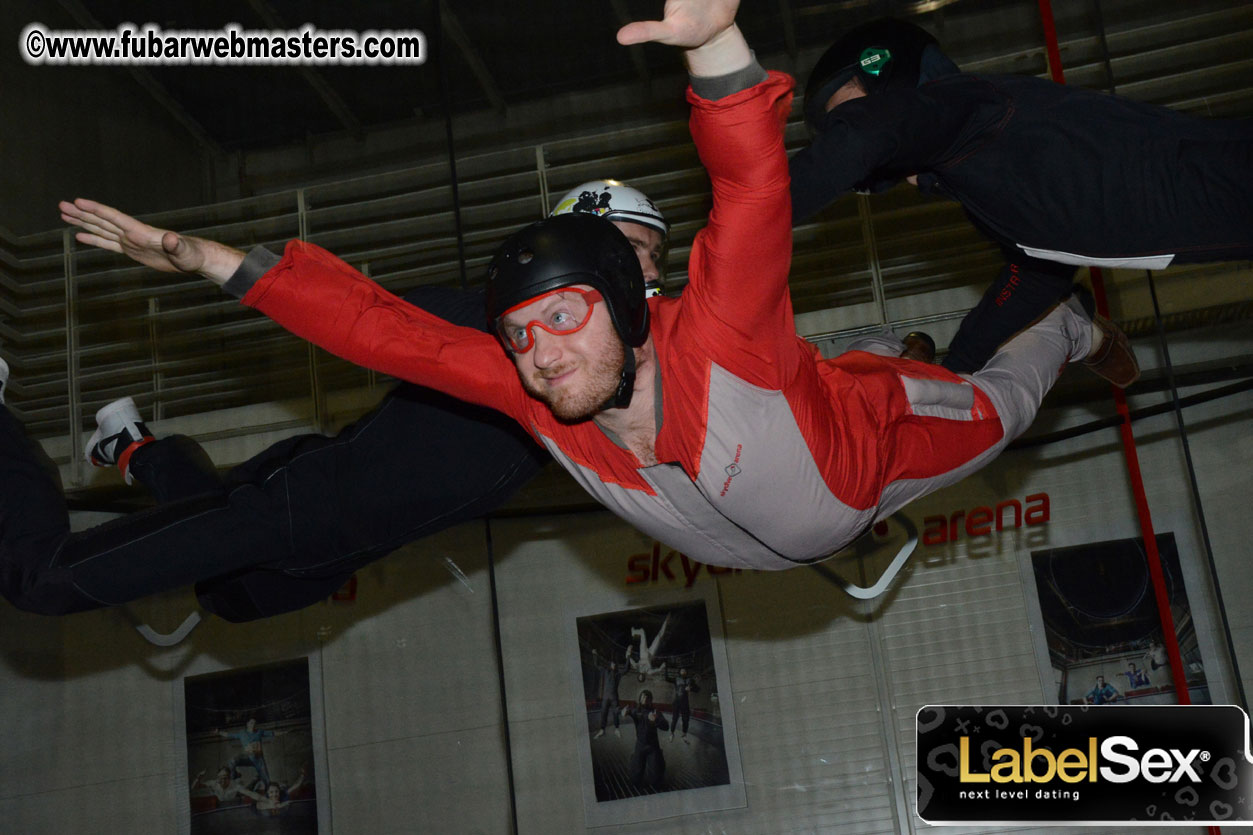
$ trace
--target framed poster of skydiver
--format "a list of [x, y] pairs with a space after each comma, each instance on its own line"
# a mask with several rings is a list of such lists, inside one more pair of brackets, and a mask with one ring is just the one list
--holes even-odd
[[572, 652], [576, 730], [586, 817], [589, 826], [630, 823], [746, 805], [719, 613], [712, 584], [708, 589], [650, 599], [643, 605], [575, 614], [570, 634], [578, 649]]
[[188, 788], [187, 818], [180, 822], [180, 831], [197, 835], [217, 835], [227, 833], [317, 833], [329, 830], [328, 801], [320, 699], [313, 698], [322, 688], [312, 686], [320, 670], [303, 657], [279, 663], [186, 676], [178, 689], [181, 703], [181, 742], [186, 757]]
[[[1047, 662], [1041, 662], [1041, 675], [1059, 705], [1177, 704], [1176, 671], [1171, 662], [1143, 539], [1131, 538], [1035, 551], [1031, 555], [1031, 568], [1036, 590], [1039, 620], [1047, 643]], [[1179, 651], [1181, 671], [1191, 704], [1213, 703], [1193, 609], [1189, 601], [1174, 535], [1166, 532], [1156, 536], [1170, 617]]]

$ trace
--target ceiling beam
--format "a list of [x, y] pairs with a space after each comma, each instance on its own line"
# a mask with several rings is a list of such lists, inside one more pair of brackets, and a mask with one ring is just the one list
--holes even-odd
[[792, 74], [797, 76], [797, 64], [799, 56], [799, 50], [796, 36], [795, 15], [791, 0], [778, 0], [779, 15], [783, 30], [785, 49], [791, 63]]
[[[306, 64], [300, 64], [296, 68], [304, 79], [317, 94], [343, 127], [359, 135], [363, 129], [362, 124], [345, 102], [317, 70]], [[284, 30], [289, 29], [265, 0], [249, 0], [249, 4], [270, 30]]]
[[[221, 146], [214, 140], [200, 123], [192, 117], [148, 71], [141, 67], [128, 64], [125, 69], [139, 85], [191, 135], [209, 153], [220, 155], [225, 153]], [[59, 0], [60, 4], [78, 25], [88, 30], [103, 30], [107, 28], [98, 20], [77, 0]]]
[[[643, 44], [636, 44], [627, 48], [637, 74], [642, 82], [647, 86], [651, 86], [651, 75], [646, 64]], [[629, 11], [624, 0], [611, 0], [611, 6], [617, 19], [619, 27], [624, 26], [634, 20]]]
[[[470, 41], [456, 16], [445, 0], [439, 0], [440, 25], [445, 36], [455, 44], [468, 64], [472, 72], [493, 108], [500, 113], [506, 109], [505, 100], [487, 67]], [[441, 55], [438, 60], [444, 60]]]

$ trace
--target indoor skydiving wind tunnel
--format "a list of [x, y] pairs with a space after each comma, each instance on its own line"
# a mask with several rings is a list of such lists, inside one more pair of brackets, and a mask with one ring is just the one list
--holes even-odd
[[[429, 464], [375, 452], [388, 466], [355, 472], [350, 450], [318, 453], [310, 482], [340, 487], [306, 494], [285, 461], [328, 445], [306, 437], [337, 432], [375, 409], [396, 383], [310, 346], [198, 277], [157, 272], [77, 242], [55, 211], [58, 200], [95, 198], [153, 225], [248, 249], [301, 239], [324, 247], [395, 294], [481, 288], [495, 248], [582, 183], [613, 177], [646, 194], [668, 223], [662, 292], [683, 297], [694, 239], [711, 210], [710, 184], [689, 135], [684, 66], [673, 48], [616, 44], [620, 25], [661, 14], [660, 2], [529, 4], [250, 2], [19, 3], [0, 6], [5, 44], [36, 20], [51, 30], [109, 30], [126, 21], [172, 29], [422, 30], [430, 54], [422, 66], [26, 65], [12, 47], [0, 51], [0, 86], [12, 117], [0, 125], [0, 356], [12, 370], [2, 400], [59, 471], [76, 533], [155, 507], [150, 493], [83, 458], [101, 407], [128, 396], [155, 437], [190, 436], [230, 482], [278, 472], [297, 490], [263, 492], [252, 519], [316, 518], [317, 524], [241, 526], [230, 533], [258, 569], [81, 613], [49, 618], [0, 602], [0, 684], [7, 744], [0, 756], [0, 829], [16, 832], [916, 833], [915, 713], [926, 704], [1247, 704], [1253, 646], [1249, 567], [1253, 284], [1247, 259], [1143, 269], [1078, 267], [1075, 278], [1130, 339], [1142, 376], [1122, 393], [1080, 367], [1066, 369], [1028, 432], [982, 471], [907, 505], [831, 558], [810, 567], [761, 572], [708, 565], [619, 521], [551, 461], [499, 507], [462, 506], [424, 527], [406, 526], [403, 511], [377, 524], [378, 496], [392, 504]], [[1234, 2], [750, 2], [736, 17], [761, 66], [799, 77], [784, 142], [792, 156], [810, 144], [803, 94], [809, 71], [842, 31], [888, 14], [924, 28], [964, 73], [1039, 77], [1208, 119], [1253, 118], [1253, 6]], [[960, 322], [1006, 265], [1006, 254], [956, 201], [905, 184], [843, 197], [795, 226], [789, 284], [797, 331], [828, 357], [868, 334], [926, 331], [944, 362]], [[1088, 225], [1114, 224], [1131, 210], [1127, 201], [1068, 207]], [[330, 557], [299, 572], [273, 569], [285, 547]], [[158, 579], [188, 554], [160, 552], [145, 566]], [[217, 479], [185, 501], [221, 506]], [[1029, 208], [1028, 182], [1003, 184]], [[422, 483], [417, 502], [453, 485]], [[207, 537], [194, 553], [226, 551]]]

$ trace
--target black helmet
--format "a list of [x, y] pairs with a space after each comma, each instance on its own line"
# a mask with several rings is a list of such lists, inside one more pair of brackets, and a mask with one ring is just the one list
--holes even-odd
[[649, 323], [643, 276], [636, 253], [624, 234], [608, 220], [592, 214], [569, 213], [540, 220], [513, 234], [498, 249], [489, 267], [487, 279], [486, 308], [490, 331], [496, 332], [499, 319], [509, 310], [550, 291], [579, 284], [589, 285], [599, 291], [616, 332], [627, 346], [622, 379], [609, 405], [623, 407], [629, 404], [635, 377], [634, 348], [642, 346], [648, 337]]
[[552, 290], [580, 284], [589, 285], [600, 291], [617, 333], [628, 346], [640, 347], [648, 335], [648, 311], [644, 296], [644, 282], [637, 255], [626, 237], [609, 221], [591, 214], [571, 213], [547, 218], [531, 224], [508, 238], [498, 249], [489, 267], [486, 304], [489, 324], [494, 332], [497, 320], [508, 310]]
[[806, 122], [813, 128], [820, 122], [826, 103], [837, 90], [854, 77], [860, 79], [868, 94], [872, 95], [885, 89], [917, 87], [922, 76], [923, 54], [929, 45], [939, 52], [937, 40], [919, 26], [897, 19], [883, 18], [857, 26], [842, 36], [823, 54], [814, 67], [806, 84], [804, 106]]

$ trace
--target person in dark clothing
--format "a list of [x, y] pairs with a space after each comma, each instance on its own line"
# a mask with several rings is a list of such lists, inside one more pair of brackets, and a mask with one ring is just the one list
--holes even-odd
[[[18, 607], [47, 614], [61, 614], [122, 603], [153, 593], [194, 583], [201, 606], [229, 621], [242, 622], [304, 608], [329, 597], [359, 569], [410, 542], [493, 511], [533, 477], [549, 458], [516, 422], [494, 410], [475, 406], [424, 387], [402, 382], [365, 416], [333, 436], [303, 435], [283, 440], [221, 476], [202, 448], [184, 435], [153, 439], [130, 397], [108, 404], [97, 415], [99, 429], [87, 443], [86, 457], [97, 466], [118, 466], [128, 482], [136, 478], [162, 504], [82, 532], [72, 533], [55, 469], [6, 408], [0, 408], [0, 590]], [[582, 184], [558, 201], [552, 214], [595, 213], [615, 224], [630, 243], [648, 285], [657, 290], [669, 225], [650, 198], [616, 180], [599, 180]], [[483, 292], [424, 286], [406, 295], [405, 300], [451, 323], [487, 331]], [[33, 581], [29, 566], [52, 558], [61, 569]], [[0, 360], [0, 404], [9, 369]]]
[[[59, 614], [118, 604], [153, 593], [194, 583], [203, 608], [236, 623], [299, 609], [330, 597], [358, 569], [408, 542], [492, 511], [537, 473], [547, 457], [516, 424], [493, 410], [475, 407], [419, 386], [403, 385], [387, 395], [377, 408], [333, 437], [306, 435], [282, 441], [220, 478], [205, 453], [190, 439], [178, 436], [140, 445], [129, 457], [129, 469], [163, 504], [72, 534], [56, 471], [7, 408], [0, 408], [0, 521], [3, 525], [0, 585], [11, 602], [31, 611]], [[455, 324], [485, 329], [482, 295], [434, 288], [409, 295], [411, 300]], [[54, 559], [63, 567], [56, 582], [26, 583], [21, 566], [38, 559]], [[135, 413], [129, 432], [140, 436], [146, 432]]]
[[848, 191], [879, 192], [906, 178], [923, 192], [958, 201], [977, 228], [1001, 246], [1007, 262], [976, 307], [964, 319], [942, 364], [958, 373], [972, 373], [982, 367], [1001, 343], [1036, 320], [1070, 292], [1077, 266], [1162, 268], [1169, 264], [1253, 258], [1253, 120], [1203, 120], [1158, 107], [1026, 76], [987, 76], [962, 73], [924, 29], [887, 18], [849, 30], [819, 60], [807, 82], [804, 107], [814, 141], [790, 159], [794, 223], [803, 222]]
[[601, 738], [605, 732], [609, 715], [612, 714], [613, 718], [615, 735], [620, 736], [620, 722], [618, 688], [625, 669], [612, 659], [602, 659], [594, 652], [594, 661], [597, 665], [600, 703], [599, 728], [593, 738]]
[[701, 691], [696, 677], [689, 674], [687, 667], [682, 667], [674, 680], [674, 698], [672, 714], [670, 721], [670, 739], [674, 740], [675, 730], [679, 728], [679, 722], [680, 716], [682, 721], [682, 741], [686, 743], [690, 717], [690, 704], [689, 693]]
[[653, 696], [650, 690], [640, 690], [638, 704], [625, 706], [622, 710], [622, 716], [631, 718], [635, 726], [636, 742], [628, 767], [628, 776], [632, 783], [640, 788], [656, 788], [664, 776], [665, 762], [659, 743], [658, 730], [666, 730], [670, 728], [663, 714], [656, 710], [653, 704]]

